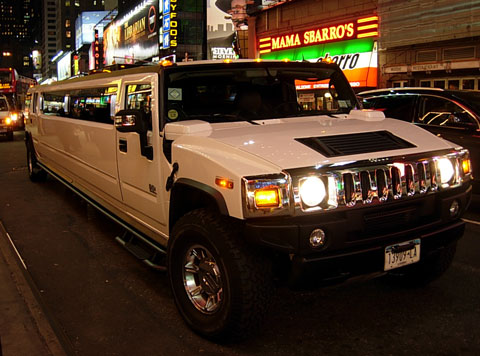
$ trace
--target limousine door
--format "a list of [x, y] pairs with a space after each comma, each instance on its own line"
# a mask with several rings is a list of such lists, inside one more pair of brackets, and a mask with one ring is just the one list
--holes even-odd
[[156, 91], [158, 87], [158, 76], [141, 74], [136, 77], [130, 77], [122, 83], [122, 94], [119, 105], [119, 109], [133, 109], [143, 111], [148, 119], [147, 145], [152, 147], [151, 156], [142, 154], [140, 135], [135, 132], [123, 132], [117, 131], [117, 157], [119, 178], [123, 201], [127, 207], [129, 216], [149, 227], [161, 230], [166, 224], [166, 215], [160, 197], [161, 190], [159, 186], [160, 164], [160, 142], [159, 135], [153, 133], [158, 131], [158, 120], [151, 120], [159, 117], [156, 101], [158, 102]]

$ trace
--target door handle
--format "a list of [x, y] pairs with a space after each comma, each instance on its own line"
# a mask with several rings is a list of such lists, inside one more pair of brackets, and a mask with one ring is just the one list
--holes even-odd
[[125, 139], [119, 139], [119, 150], [122, 152], [127, 152], [127, 140]]

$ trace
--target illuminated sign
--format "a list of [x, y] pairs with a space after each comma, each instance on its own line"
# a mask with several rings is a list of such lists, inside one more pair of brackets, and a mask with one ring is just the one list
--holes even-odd
[[95, 40], [92, 47], [94, 64], [94, 69], [99, 69], [103, 67], [103, 60], [104, 62], [103, 53], [103, 44], [101, 43], [100, 42], [98, 30], [95, 30], [95, 34], [94, 36]]
[[231, 47], [212, 47], [211, 50], [211, 59], [235, 59], [236, 55], [233, 48]]
[[161, 46], [165, 49], [172, 47], [177, 47], [178, 28], [177, 11], [178, 4], [178, 0], [163, 0], [163, 12], [162, 10], [163, 18], [163, 28], [162, 26], [163, 33]]
[[[338, 42], [333, 42], [309, 46], [292, 48], [281, 51], [270, 52], [259, 56], [263, 59], [280, 60], [288, 59], [294, 61], [304, 61], [317, 62], [328, 58], [334, 63], [338, 64], [353, 87], [377, 87], [378, 62], [377, 57], [377, 46], [376, 42], [372, 37]], [[322, 88], [322, 83], [305, 83], [297, 89], [315, 89], [317, 84]]]
[[277, 51], [293, 48], [347, 40], [374, 37], [378, 36], [378, 16], [371, 16], [362, 18], [352, 21], [334, 25], [325, 26], [307, 30], [276, 36], [265, 37], [259, 39], [258, 48], [260, 54], [264, 54]]

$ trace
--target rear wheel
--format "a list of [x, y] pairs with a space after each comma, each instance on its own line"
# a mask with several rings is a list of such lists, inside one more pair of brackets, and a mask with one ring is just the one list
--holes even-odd
[[8, 131], [7, 134], [7, 138], [9, 141], [13, 141], [14, 139], [14, 132], [12, 131]]
[[404, 285], [402, 286], [417, 287], [424, 286], [435, 280], [444, 274], [450, 266], [453, 260], [456, 250], [456, 242], [455, 242], [428, 255], [417, 263], [391, 272], [387, 277], [388, 281]]
[[35, 156], [34, 152], [30, 149], [29, 149], [27, 144], [27, 167], [30, 180], [34, 182], [41, 182], [46, 180], [47, 172], [38, 166], [36, 157]]
[[230, 341], [244, 338], [258, 329], [266, 313], [271, 293], [271, 266], [267, 259], [258, 252], [250, 248], [240, 237], [238, 232], [241, 228], [219, 215], [203, 209], [199, 209], [188, 213], [177, 222], [173, 229], [168, 252], [168, 266], [170, 282], [177, 307], [187, 324], [195, 331], [205, 337], [221, 341]]

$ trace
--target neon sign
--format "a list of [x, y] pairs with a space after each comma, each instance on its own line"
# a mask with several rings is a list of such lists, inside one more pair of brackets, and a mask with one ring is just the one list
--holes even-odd
[[281, 50], [298, 47], [341, 41], [378, 36], [378, 16], [371, 16], [352, 21], [331, 26], [327, 26], [276, 36], [265, 37], [259, 39], [259, 53], [264, 54]]

